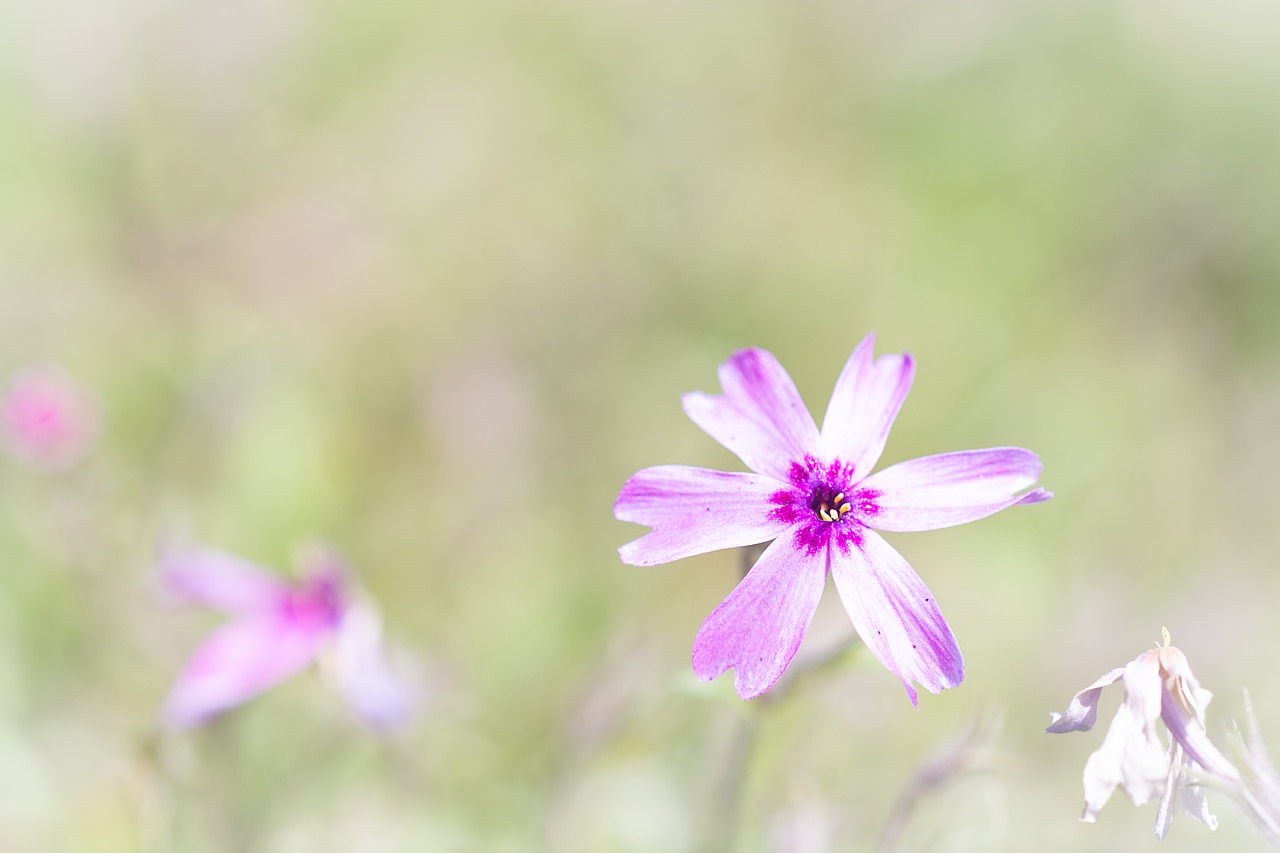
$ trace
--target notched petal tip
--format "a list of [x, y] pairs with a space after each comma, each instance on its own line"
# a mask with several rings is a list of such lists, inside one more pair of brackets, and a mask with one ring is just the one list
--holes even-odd
[[705, 432], [736, 455], [753, 471], [786, 480], [791, 461], [816, 450], [820, 441], [817, 428], [792, 379], [772, 354], [758, 347], [737, 351], [718, 368], [718, 375], [723, 393], [719, 395], [691, 392], [682, 396], [683, 411]]
[[838, 378], [822, 422], [821, 435], [826, 454], [852, 464], [863, 475], [873, 469], [884, 447], [890, 429], [905, 399], [914, 377], [915, 363], [910, 353], [873, 355], [875, 334], [868, 334], [854, 349]]
[[700, 632], [692, 651], [691, 662], [693, 671], [701, 681], [711, 682], [730, 670], [734, 670], [734, 689], [739, 698], [746, 701], [756, 698], [769, 690], [782, 676], [794, 655], [794, 650], [784, 656], [786, 661], [770, 666], [763, 655], [757, 661], [733, 660], [726, 657], [726, 650]]
[[765, 692], [778, 681], [794, 657], [817, 607], [826, 579], [825, 565], [795, 550], [790, 536], [783, 535], [771, 544], [746, 576], [702, 624], [694, 641], [691, 660], [695, 674], [702, 680], [712, 680], [731, 668], [735, 669], [735, 690], [742, 699], [751, 699]]
[[713, 402], [721, 396], [709, 394], [701, 391], [682, 392], [680, 399], [684, 412], [692, 418], [691, 407], [697, 409]]
[[620, 520], [649, 526], [651, 531], [618, 549], [623, 562], [635, 565], [656, 565], [703, 553], [755, 544], [775, 538], [787, 523], [773, 518], [771, 498], [779, 484], [771, 478], [743, 472], [725, 472], [688, 466], [666, 465], [643, 469], [627, 481], [615, 505], [615, 516]]
[[641, 542], [646, 537], [642, 537], [617, 548], [621, 562], [626, 565], [638, 567], [651, 567], [660, 563], [644, 558], [644, 550]]
[[616, 520], [633, 523], [643, 523], [634, 521], [630, 516], [634, 514], [634, 500], [636, 489], [635, 482], [642, 472], [638, 472], [627, 480], [623, 485], [613, 505], [613, 513]]
[[748, 679], [744, 678], [735, 671], [735, 682], [734, 680], [735, 691], [740, 699], [745, 701], [749, 701], [759, 697], [773, 687], [781, 677], [781, 673], [766, 684], [754, 684], [748, 683]]
[[734, 672], [734, 691], [741, 700], [748, 701], [760, 697], [778, 682], [785, 671], [785, 667], [770, 678], [759, 678], [757, 674], [753, 674], [746, 664], [739, 664], [714, 657], [715, 652], [704, 648], [701, 655], [699, 647], [696, 643], [692, 656], [692, 668], [696, 677], [701, 681], [710, 683], [730, 670]]

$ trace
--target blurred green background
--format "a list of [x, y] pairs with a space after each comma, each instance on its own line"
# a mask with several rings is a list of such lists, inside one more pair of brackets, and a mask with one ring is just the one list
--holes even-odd
[[[107, 415], [94, 455], [62, 475], [0, 465], [0, 849], [8, 851], [496, 851], [871, 850], [920, 763], [980, 717], [988, 732], [964, 769], [919, 802], [897, 849], [950, 851], [1155, 850], [1154, 811], [1116, 795], [1095, 826], [1079, 824], [1082, 765], [1104, 734], [1044, 736], [1049, 714], [1097, 676], [1148, 649], [1167, 625], [1215, 700], [1209, 730], [1220, 736], [1251, 689], [1264, 732], [1280, 746], [1280, 680], [1276, 677], [1280, 395], [1280, 10], [1257, 2], [800, 2], [255, 2], [17, 0], [0, 6], [0, 368], [53, 359], [97, 391]], [[882, 460], [1011, 443], [1040, 452], [1055, 500], [953, 530], [890, 537], [936, 593], [966, 653], [967, 681], [912, 710], [897, 680], [864, 654], [795, 683], [778, 702], [739, 703], [728, 676], [706, 686], [688, 668], [693, 633], [738, 578], [738, 555], [725, 552], [645, 571], [620, 565], [614, 548], [644, 531], [612, 519], [613, 497], [634, 470], [663, 462], [742, 468], [681, 414], [680, 392], [718, 389], [714, 369], [733, 349], [756, 344], [776, 353], [818, 415], [852, 346], [873, 329], [881, 351], [915, 353], [918, 376]], [[283, 570], [300, 541], [332, 541], [383, 605], [389, 632], [421, 656], [431, 698], [411, 729], [383, 742], [360, 730], [313, 671], [195, 734], [157, 737], [154, 715], [182, 661], [217, 618], [159, 605], [150, 568], [156, 542], [177, 533]], [[1159, 850], [1252, 849], [1261, 843], [1222, 795], [1210, 798], [1224, 825], [1215, 834], [1182, 816]], [[842, 645], [853, 630], [829, 588], [796, 665]], [[756, 731], [733, 808], [735, 750]]]

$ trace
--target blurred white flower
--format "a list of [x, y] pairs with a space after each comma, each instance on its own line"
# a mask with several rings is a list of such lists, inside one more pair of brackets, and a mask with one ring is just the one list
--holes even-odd
[[330, 651], [331, 670], [340, 690], [359, 719], [372, 728], [384, 731], [395, 728], [408, 721], [419, 708], [421, 700], [419, 681], [414, 676], [412, 664], [403, 650], [397, 647], [388, 648], [384, 645], [381, 615], [369, 600], [362, 598], [354, 601], [347, 609]]

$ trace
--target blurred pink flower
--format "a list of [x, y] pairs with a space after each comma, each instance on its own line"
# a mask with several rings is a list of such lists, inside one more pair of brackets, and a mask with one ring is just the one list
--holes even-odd
[[[1098, 703], [1102, 688], [1123, 680], [1124, 696], [1101, 747], [1089, 757], [1084, 770], [1085, 806], [1081, 820], [1092, 823], [1117, 786], [1123, 787], [1137, 806], [1159, 796], [1160, 802], [1155, 825], [1156, 836], [1163, 838], [1171, 823], [1175, 793], [1186, 812], [1215, 830], [1219, 821], [1209, 812], [1203, 786], [1184, 782], [1187, 767], [1203, 769], [1209, 776], [1234, 788], [1240, 777], [1237, 770], [1208, 739], [1203, 715], [1213, 695], [1198, 684], [1182, 651], [1169, 645], [1169, 633], [1164, 631], [1164, 645], [1142, 654], [1123, 667], [1112, 670], [1074, 696], [1064, 713], [1052, 713], [1048, 733], [1088, 731], [1096, 721]], [[1162, 719], [1170, 736], [1167, 748], [1161, 743], [1155, 723]]]
[[13, 373], [0, 406], [0, 431], [5, 446], [10, 453], [28, 463], [47, 470], [59, 470], [72, 466], [86, 455], [100, 431], [101, 421], [100, 406], [92, 393], [66, 372], [53, 365], [29, 365]]
[[230, 614], [234, 618], [207, 637], [191, 656], [167, 700], [162, 714], [167, 725], [176, 728], [195, 726], [250, 699], [302, 670], [323, 654], [329, 657], [340, 689], [360, 720], [374, 729], [390, 729], [408, 720], [418, 708], [417, 684], [388, 663], [381, 640], [381, 622], [371, 603], [352, 594], [350, 572], [328, 551], [315, 551], [304, 563], [300, 578], [291, 585], [241, 558], [215, 550], [189, 549], [172, 552], [160, 560], [162, 582], [175, 597]]
[[924, 531], [973, 521], [1014, 505], [1046, 501], [1052, 494], [1041, 488], [1018, 494], [1037, 480], [1042, 467], [1035, 453], [1015, 446], [963, 451], [909, 460], [870, 475], [913, 380], [914, 364], [910, 354], [873, 356], [874, 335], [868, 335], [855, 349], [841, 373], [819, 431], [787, 373], [770, 353], [756, 348], [736, 352], [718, 371], [724, 395], [684, 394], [684, 410], [697, 425], [740, 458], [754, 473], [732, 473], [675, 465], [646, 468], [627, 480], [615, 504], [615, 517], [654, 528], [618, 550], [624, 563], [646, 567], [716, 550], [773, 541], [735, 589], [703, 623], [693, 644], [692, 667], [706, 681], [734, 667], [737, 694], [745, 700], [760, 695], [778, 680], [798, 650], [830, 574], [858, 634], [875, 656], [902, 681], [913, 706], [918, 702], [913, 680], [934, 693], [963, 681], [963, 661], [954, 636], [928, 588], [900, 554], [874, 531]]

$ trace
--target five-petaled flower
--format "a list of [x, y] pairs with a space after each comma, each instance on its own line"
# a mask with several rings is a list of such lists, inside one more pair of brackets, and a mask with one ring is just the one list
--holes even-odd
[[389, 729], [406, 721], [418, 706], [417, 684], [389, 664], [381, 641], [381, 620], [372, 604], [354, 592], [350, 571], [329, 551], [315, 548], [304, 557], [300, 578], [291, 584], [242, 559], [217, 550], [185, 549], [168, 552], [160, 561], [161, 580], [172, 596], [230, 614], [234, 619], [211, 633], [191, 656], [166, 701], [162, 717], [169, 727], [184, 728], [202, 724], [301, 671], [324, 654], [340, 689], [358, 718], [373, 729]]
[[[1084, 772], [1085, 805], [1081, 820], [1092, 823], [1118, 785], [1124, 788], [1138, 807], [1157, 796], [1161, 797], [1154, 832], [1163, 839], [1173, 818], [1173, 797], [1179, 793], [1184, 811], [1216, 830], [1217, 818], [1209, 813], [1202, 785], [1184, 783], [1187, 766], [1205, 771], [1207, 775], [1234, 788], [1240, 773], [1208, 739], [1203, 715], [1213, 695], [1198, 684], [1182, 651], [1169, 645], [1169, 633], [1164, 630], [1164, 645], [1142, 654], [1123, 667], [1113, 669], [1073, 697], [1064, 713], [1052, 713], [1048, 733], [1088, 731], [1096, 721], [1098, 700], [1104, 687], [1123, 680], [1124, 696], [1101, 747], [1088, 758]], [[1169, 734], [1168, 748], [1162, 744], [1155, 724], [1162, 719]]]
[[918, 701], [912, 681], [935, 693], [963, 681], [963, 661], [954, 636], [931, 593], [907, 562], [876, 531], [924, 531], [977, 520], [1013, 505], [1046, 501], [1052, 494], [1041, 488], [1019, 494], [1036, 482], [1042, 467], [1036, 454], [1016, 446], [962, 451], [909, 460], [871, 474], [912, 381], [915, 363], [909, 354], [873, 356], [874, 335], [868, 335], [855, 349], [839, 377], [819, 432], [788, 374], [771, 354], [758, 348], [736, 352], [718, 371], [723, 395], [684, 394], [683, 409], [696, 424], [740, 458], [754, 473], [723, 472], [671, 464], [644, 469], [627, 480], [614, 506], [617, 519], [651, 526], [651, 532], [619, 548], [623, 562], [645, 567], [711, 551], [773, 541], [741, 582], [702, 624], [691, 655], [695, 674], [707, 681], [734, 667], [736, 692], [745, 700], [760, 695], [778, 680], [798, 650], [830, 573], [856, 630], [879, 660], [900, 678], [914, 706]]

